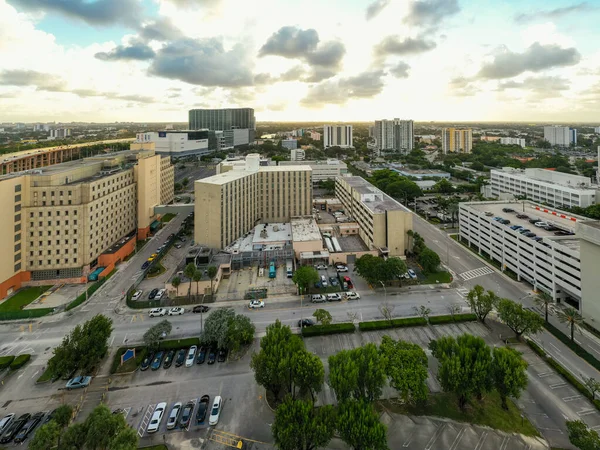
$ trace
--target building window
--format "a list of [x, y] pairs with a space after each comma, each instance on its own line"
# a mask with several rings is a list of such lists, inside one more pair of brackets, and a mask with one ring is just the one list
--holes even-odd
[[19, 204], [17, 205], [15, 205], [14, 210], [14, 212], [17, 212], [21, 211], [21, 205]]
[[14, 272], [17, 272], [21, 270], [21, 264], [20, 262], [16, 264], [15, 264], [14, 268]]
[[21, 234], [19, 233], [15, 235], [14, 240], [16, 242], [20, 241], [21, 239]]
[[16, 194], [14, 198], [15, 202], [16, 203], [17, 203], [21, 201], [21, 196], [19, 193], [17, 196]]
[[20, 261], [21, 257], [21, 253], [16, 253], [18, 254], [15, 254], [14, 259], [15, 264], [16, 262]]
[[15, 192], [21, 192], [22, 186], [21, 188], [21, 184], [17, 184], [19, 185], [15, 185]]

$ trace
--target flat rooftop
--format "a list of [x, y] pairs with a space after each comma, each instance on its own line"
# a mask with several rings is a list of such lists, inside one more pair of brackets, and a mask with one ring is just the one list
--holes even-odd
[[349, 184], [354, 190], [362, 195], [377, 195], [377, 198], [372, 200], [366, 199], [362, 202], [368, 209], [375, 213], [381, 213], [392, 210], [400, 210], [406, 212], [410, 212], [406, 207], [386, 194], [382, 191], [374, 186], [363, 178], [358, 176], [352, 176], [348, 177], [343, 177], [343, 180]]
[[[257, 172], [249, 171], [242, 169], [228, 171], [224, 173], [214, 175], [212, 176], [194, 181], [197, 183], [203, 183], [221, 185], [240, 179], [255, 173], [264, 172], [289, 172], [290, 170], [299, 171], [312, 171], [311, 166], [301, 165], [293, 166], [293, 170], [290, 166], [259, 166], [259, 170]], [[238, 167], [237, 163], [234, 167]]]
[[312, 218], [301, 218], [297, 219], [292, 219], [291, 226], [293, 241], [298, 242], [315, 241], [319, 241], [322, 239], [319, 227], [317, 226], [316, 221]]
[[269, 223], [267, 224], [260, 224], [255, 227], [253, 231], [253, 244], [267, 244], [278, 243], [288, 241], [292, 241], [292, 226], [288, 223]]

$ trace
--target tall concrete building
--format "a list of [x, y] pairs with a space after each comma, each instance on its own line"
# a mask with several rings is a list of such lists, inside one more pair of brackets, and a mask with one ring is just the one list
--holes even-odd
[[444, 154], [453, 153], [471, 153], [472, 149], [472, 129], [443, 128], [442, 133], [442, 148]]
[[210, 153], [208, 144], [209, 140], [209, 130], [182, 131], [166, 130], [165, 131], [136, 133], [136, 142], [154, 142], [156, 153], [163, 155], [168, 155], [175, 158], [180, 157], [193, 155], [202, 156]]
[[334, 146], [338, 146], [341, 148], [353, 148], [353, 129], [352, 125], [324, 125], [323, 136], [324, 148], [328, 148]]
[[571, 140], [571, 136], [569, 127], [553, 126], [544, 126], [544, 139], [554, 146], [565, 147], [569, 147]]
[[225, 248], [241, 236], [247, 233], [259, 223], [282, 222], [289, 222], [291, 217], [310, 215], [312, 210], [312, 185], [311, 168], [305, 165], [285, 166], [261, 166], [259, 154], [251, 154], [246, 157], [245, 164], [220, 165], [220, 174], [195, 181], [195, 243], [215, 248]]
[[156, 218], [153, 206], [173, 200], [173, 169], [168, 158], [160, 158], [153, 150], [118, 152], [54, 165], [40, 169], [0, 176], [0, 207], [7, 214], [0, 223], [0, 250], [4, 256], [0, 264], [0, 299], [28, 283], [38, 283], [47, 280], [69, 282], [83, 282], [90, 271], [98, 265], [98, 258], [107, 248], [127, 236], [144, 235]]
[[210, 131], [222, 131], [234, 128], [247, 129], [255, 130], [255, 117], [253, 108], [227, 108], [225, 109], [193, 109], [189, 111], [189, 130], [195, 130], [206, 129]]
[[396, 118], [392, 120], [381, 120], [375, 121], [373, 128], [373, 136], [376, 141], [376, 148], [378, 152], [397, 152], [406, 153], [412, 151], [414, 145], [413, 120], [401, 120]]
[[571, 128], [570, 130], [569, 128], [570, 144], [576, 145], [577, 143], [577, 129], [575, 129]]
[[394, 151], [404, 153], [408, 153], [413, 150], [414, 146], [413, 120], [404, 120], [394, 119]]
[[393, 121], [384, 119], [385, 120], [376, 120], [374, 124], [373, 136], [376, 142], [376, 148], [379, 153], [383, 152], [394, 151], [394, 132]]
[[525, 149], [526, 143], [525, 139], [521, 138], [506, 137], [502, 137], [501, 139], [500, 137], [500, 143], [503, 145], [518, 145], [522, 147], [523, 149], [524, 147]]

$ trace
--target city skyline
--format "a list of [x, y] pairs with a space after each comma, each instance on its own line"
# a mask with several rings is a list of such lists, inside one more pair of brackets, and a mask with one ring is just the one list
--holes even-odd
[[266, 0], [249, 4], [228, 0], [210, 2], [187, 0], [111, 0], [50, 2], [41, 0], [0, 0], [0, 56], [4, 64], [0, 73], [0, 121], [107, 121], [185, 122], [189, 108], [253, 107], [258, 121], [370, 121], [383, 117], [410, 117], [417, 121], [593, 122], [600, 113], [600, 52], [592, 42], [600, 9], [591, 2], [533, 1], [524, 6], [511, 2], [439, 0], [403, 2], [393, 0], [304, 2], [299, 9], [295, 3]]

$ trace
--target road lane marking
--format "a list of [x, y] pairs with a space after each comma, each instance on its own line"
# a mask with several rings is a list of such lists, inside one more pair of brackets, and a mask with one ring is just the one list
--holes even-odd
[[564, 402], [568, 402], [576, 400], [581, 398], [583, 396], [579, 395], [573, 395], [575, 396], [571, 396], [562, 398], [562, 399]]
[[567, 383], [565, 382], [561, 382], [559, 383], [553, 384], [549, 386], [551, 389], [555, 389], [563, 387], [567, 385]]

